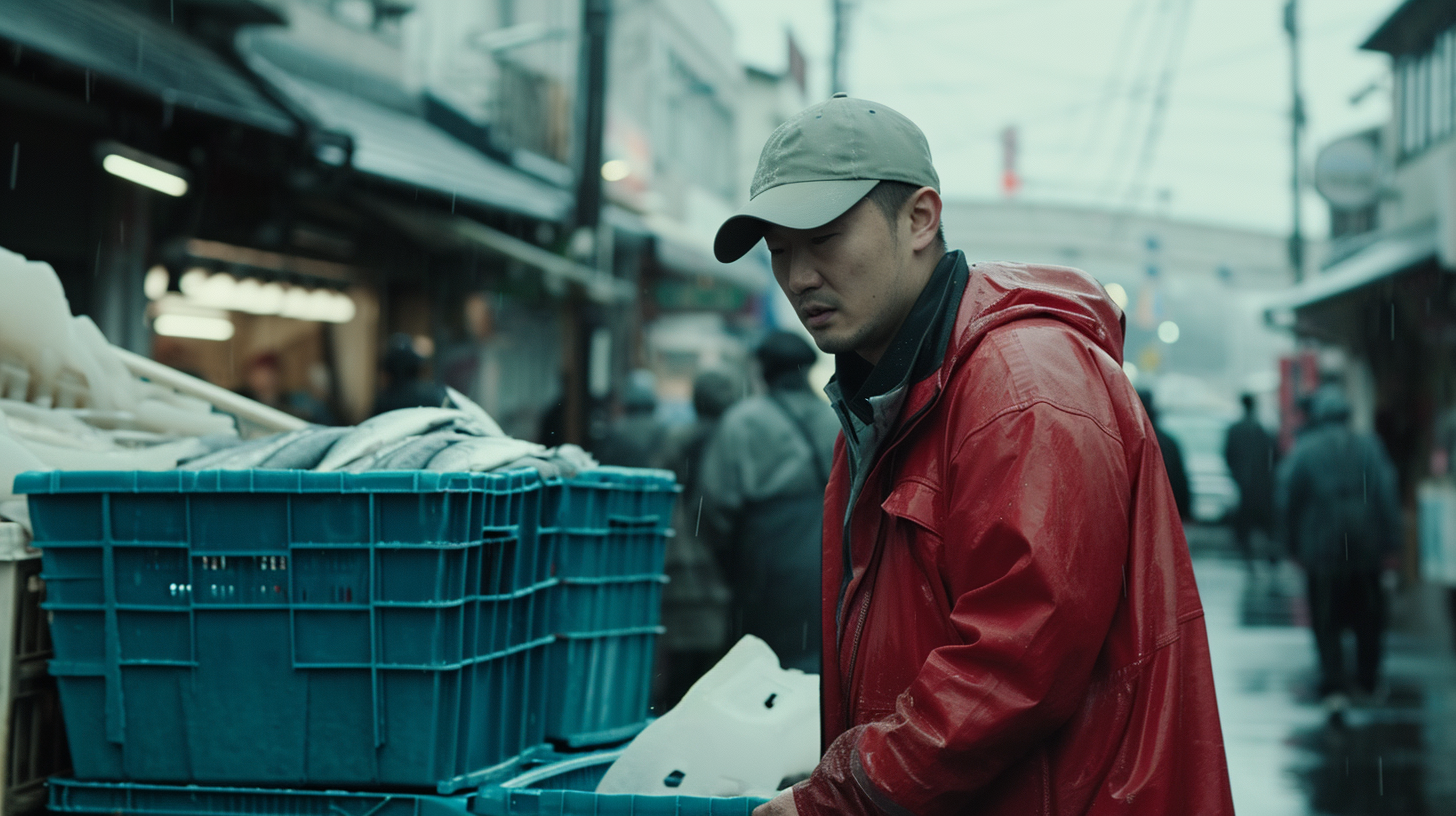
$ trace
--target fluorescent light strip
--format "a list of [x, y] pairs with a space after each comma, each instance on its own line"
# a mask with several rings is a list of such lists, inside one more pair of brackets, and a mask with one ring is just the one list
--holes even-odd
[[109, 154], [103, 159], [102, 166], [108, 173], [174, 197], [180, 197], [188, 191], [188, 185], [185, 179], [117, 154]]
[[177, 314], [161, 314], [154, 320], [153, 329], [157, 335], [219, 341], [224, 341], [233, 337], [234, 329], [232, 322], [224, 318], [207, 317]]

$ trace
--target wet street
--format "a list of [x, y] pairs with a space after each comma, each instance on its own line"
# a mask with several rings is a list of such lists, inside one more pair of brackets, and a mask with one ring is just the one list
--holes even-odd
[[1456, 814], [1456, 667], [1441, 594], [1430, 587], [1402, 587], [1393, 595], [1383, 668], [1384, 688], [1374, 701], [1357, 699], [1339, 716], [1332, 718], [1317, 696], [1318, 675], [1312, 638], [1307, 627], [1302, 573], [1288, 562], [1272, 569], [1264, 562], [1250, 573], [1233, 551], [1231, 537], [1221, 528], [1194, 527], [1188, 535], [1207, 618], [1215, 678], [1237, 812], [1243, 816], [1303, 816], [1307, 814]]

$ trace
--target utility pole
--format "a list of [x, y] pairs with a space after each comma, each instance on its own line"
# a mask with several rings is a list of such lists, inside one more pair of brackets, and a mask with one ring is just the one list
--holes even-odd
[[831, 0], [833, 19], [833, 31], [830, 76], [830, 94], [847, 90], [845, 75], [846, 67], [845, 53], [847, 45], [850, 12], [852, 0]]
[[[602, 196], [602, 148], [605, 118], [607, 55], [610, 24], [610, 0], [582, 0], [582, 13], [575, 120], [576, 197], [570, 227], [570, 251], [578, 254], [577, 260], [587, 265], [598, 266], [601, 255], [597, 252]], [[590, 418], [590, 339], [595, 321], [582, 295], [572, 289], [564, 307], [564, 441], [580, 444], [588, 444]]]
[[577, 179], [576, 202], [572, 226], [575, 230], [586, 229], [595, 230], [600, 220], [602, 185], [601, 173], [605, 107], [608, 35], [610, 22], [610, 0], [582, 0], [582, 34], [580, 44], [576, 114], [577, 154]]
[[1302, 234], [1301, 177], [1301, 136], [1306, 123], [1300, 82], [1297, 13], [1297, 0], [1287, 0], [1284, 10], [1284, 27], [1290, 42], [1292, 104], [1291, 109], [1291, 160], [1292, 226], [1288, 247], [1289, 257], [1296, 284], [1302, 282], [1304, 270], [1304, 242]]

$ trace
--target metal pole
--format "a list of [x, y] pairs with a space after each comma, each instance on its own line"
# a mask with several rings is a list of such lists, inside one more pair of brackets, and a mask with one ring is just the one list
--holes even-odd
[[578, 157], [576, 203], [572, 228], [595, 230], [600, 218], [602, 183], [601, 174], [606, 85], [608, 34], [610, 19], [610, 0], [583, 0], [582, 32], [579, 74], [579, 96], [577, 110]]
[[[576, 198], [571, 224], [572, 246], [576, 249], [579, 235], [587, 236], [589, 246], [577, 261], [596, 267], [601, 263], [597, 235], [602, 203], [602, 146], [604, 130], [608, 39], [610, 20], [610, 0], [582, 0], [581, 45], [579, 55], [576, 113]], [[564, 433], [565, 441], [589, 446], [591, 412], [589, 346], [594, 319], [581, 294], [572, 289], [564, 306], [567, 327], [563, 352], [565, 356]]]
[[1305, 123], [1305, 113], [1300, 85], [1297, 13], [1297, 0], [1287, 0], [1284, 10], [1284, 27], [1290, 42], [1291, 76], [1291, 160], [1292, 227], [1289, 239], [1289, 258], [1296, 284], [1302, 281], [1304, 274], [1304, 242], [1302, 234], [1301, 177], [1301, 138]]

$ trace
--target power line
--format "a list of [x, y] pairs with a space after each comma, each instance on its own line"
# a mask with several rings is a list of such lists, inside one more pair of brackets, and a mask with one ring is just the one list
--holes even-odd
[[1168, 99], [1177, 70], [1191, 15], [1193, 0], [1182, 0], [1177, 19], [1172, 22], [1173, 30], [1171, 43], [1161, 72], [1159, 76], [1152, 104], [1152, 109], [1137, 163], [1128, 185], [1125, 198], [1128, 205], [1134, 205], [1142, 193], [1142, 188], [1156, 151], [1166, 113]]

